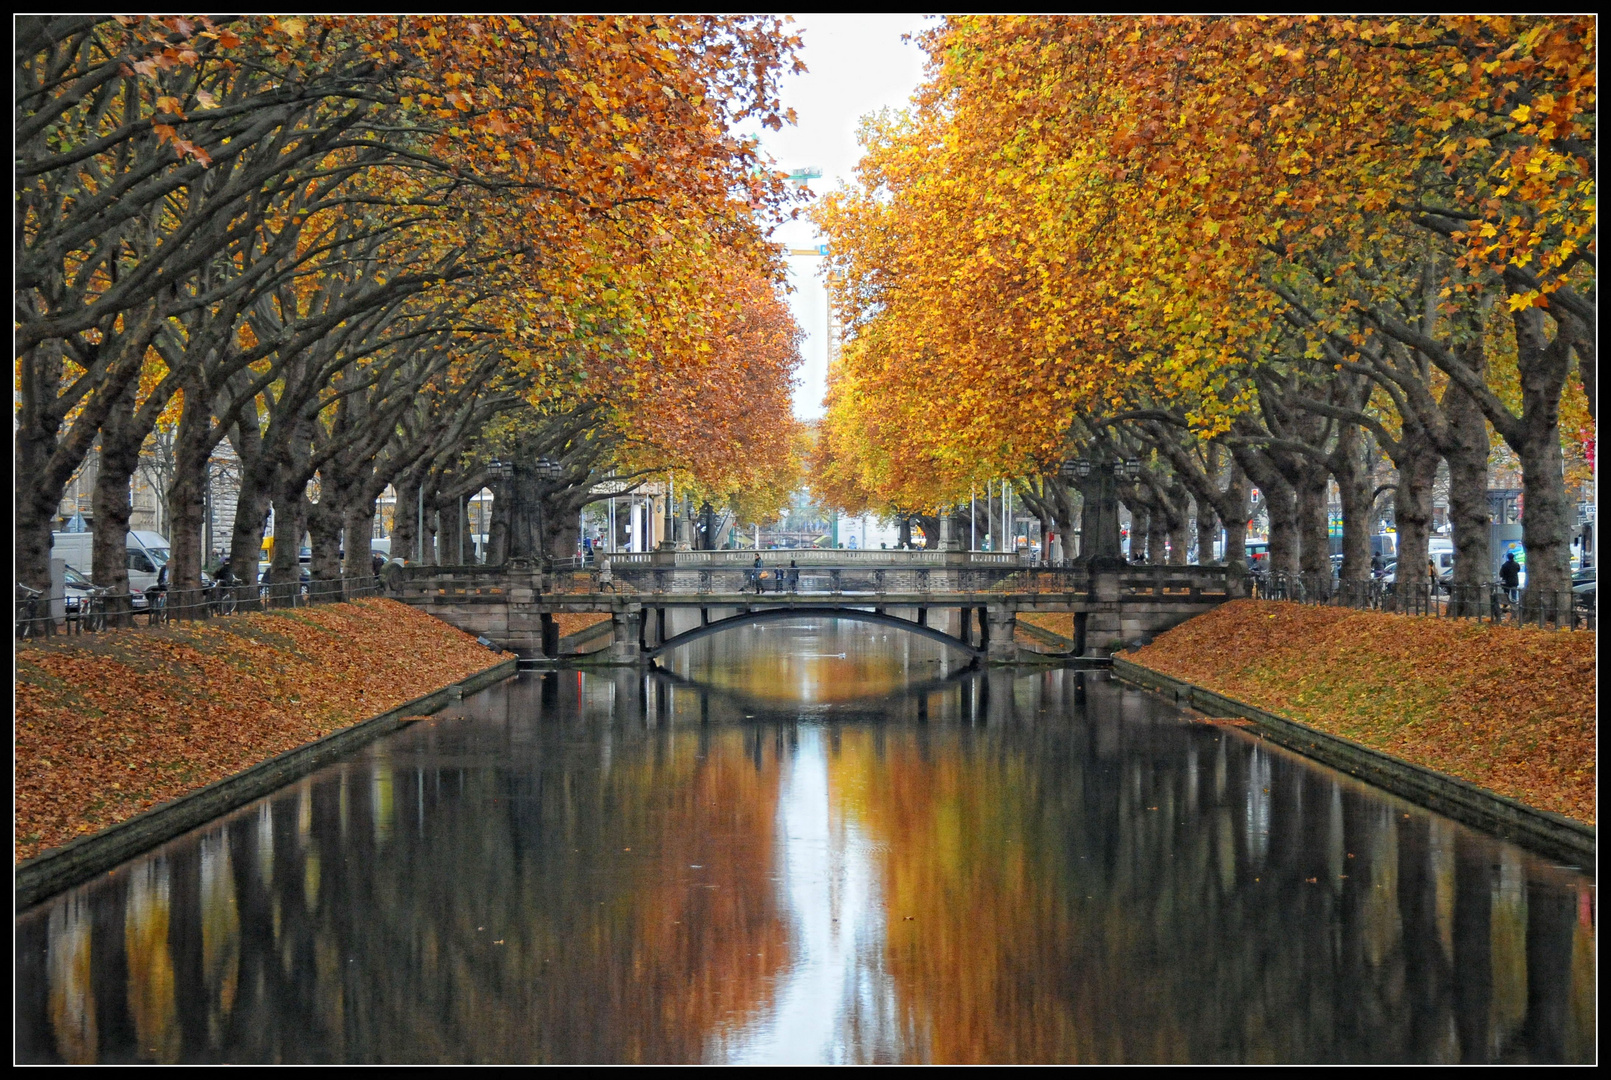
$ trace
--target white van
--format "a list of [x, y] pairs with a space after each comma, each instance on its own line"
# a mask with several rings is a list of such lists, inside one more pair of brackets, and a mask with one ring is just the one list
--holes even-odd
[[[170, 558], [170, 546], [167, 540], [158, 533], [144, 531], [130, 531], [127, 535], [127, 567], [131, 591], [142, 592], [157, 582], [158, 573]], [[56, 532], [53, 536], [51, 557], [63, 559], [67, 564], [87, 577], [93, 572], [93, 532], [72, 533]]]

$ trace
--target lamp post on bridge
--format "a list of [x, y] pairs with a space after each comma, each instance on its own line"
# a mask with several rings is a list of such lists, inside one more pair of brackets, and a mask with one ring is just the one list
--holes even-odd
[[1081, 456], [1064, 462], [1059, 469], [1060, 477], [1080, 487], [1083, 498], [1082, 523], [1082, 547], [1077, 561], [1086, 564], [1093, 570], [1116, 568], [1124, 564], [1120, 546], [1118, 483], [1133, 481], [1141, 475], [1142, 464], [1138, 458], [1112, 459]]
[[542, 486], [554, 483], [564, 475], [564, 469], [560, 462], [546, 456], [540, 456], [528, 465], [517, 461], [492, 460], [485, 466], [489, 484], [495, 484], [494, 499], [507, 498], [509, 511], [506, 518], [507, 530], [505, 541], [504, 563], [538, 561], [539, 567], [546, 556], [543, 529]]

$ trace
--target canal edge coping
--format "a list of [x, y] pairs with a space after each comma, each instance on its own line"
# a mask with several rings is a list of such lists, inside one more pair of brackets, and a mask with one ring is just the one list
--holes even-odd
[[1253, 722], [1272, 741], [1427, 808], [1549, 858], [1574, 861], [1591, 873], [1595, 872], [1597, 828], [1526, 804], [1473, 784], [1188, 683], [1116, 656], [1113, 660], [1113, 672], [1118, 677], [1215, 716], [1237, 716]]
[[435, 713], [457, 699], [517, 674], [517, 659], [509, 658], [428, 694], [284, 752], [248, 768], [146, 810], [126, 820], [72, 840], [14, 866], [14, 910], [19, 912], [112, 868], [222, 814], [230, 812], [309, 773], [332, 758], [345, 754], [404, 726], [403, 716]]

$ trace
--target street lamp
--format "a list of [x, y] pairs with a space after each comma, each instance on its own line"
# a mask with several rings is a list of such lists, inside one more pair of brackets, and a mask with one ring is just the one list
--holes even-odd
[[1088, 477], [1092, 469], [1092, 462], [1084, 456], [1064, 461], [1059, 468], [1059, 476], [1066, 481], [1084, 480]]
[[[559, 480], [564, 474], [564, 469], [560, 462], [546, 456], [540, 456], [535, 461], [533, 470], [538, 480], [543, 483], [551, 484]], [[543, 507], [543, 496], [539, 493], [536, 506], [537, 544], [537, 553], [539, 560], [547, 560]]]
[[1114, 458], [1094, 455], [1090, 457], [1082, 456], [1063, 462], [1058, 471], [1063, 480], [1080, 483], [1085, 494], [1084, 523], [1081, 560], [1088, 560], [1093, 569], [1102, 566], [1110, 566], [1121, 561], [1118, 513], [1118, 484], [1132, 482], [1140, 478], [1143, 472], [1143, 464], [1138, 457]]

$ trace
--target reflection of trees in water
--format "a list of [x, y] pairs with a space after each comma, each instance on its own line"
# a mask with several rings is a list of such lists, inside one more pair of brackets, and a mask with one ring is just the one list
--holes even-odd
[[[627, 725], [616, 727], [609, 771], [600, 768], [597, 744], [569, 742], [560, 728], [510, 724], [464, 745], [444, 726], [412, 752], [401, 747], [320, 775], [263, 810], [252, 810], [201, 840], [199, 875], [200, 964], [186, 976], [206, 986], [206, 1012], [175, 1018], [165, 867], [154, 862], [131, 881], [128, 902], [129, 999], [144, 1057], [173, 1060], [185, 1025], [187, 1051], [247, 1060], [698, 1060], [707, 1033], [741, 1021], [762, 1004], [789, 951], [770, 878], [778, 770], [776, 750], [740, 728], [723, 731], [703, 748], [693, 732], [674, 738]], [[72, 979], [63, 978], [57, 1043], [70, 1049], [71, 999], [89, 1002]], [[502, 739], [506, 768], [466, 768], [486, 749], [485, 736]], [[63, 965], [72, 965], [74, 934], [61, 915], [54, 936]], [[222, 1022], [228, 1028], [221, 1042], [207, 1029]]]
[[[755, 1008], [788, 950], [768, 881], [776, 758], [757, 770], [744, 754], [717, 753], [701, 761], [693, 737], [672, 743], [617, 730], [609, 773], [599, 770], [596, 747], [565, 748], [561, 741], [510, 746], [509, 769], [435, 768], [375, 758], [367, 785], [349, 791], [351, 830], [345, 840], [332, 834], [337, 815], [319, 811], [333, 784], [316, 787], [313, 846], [345, 851], [345, 860], [325, 859], [321, 900], [308, 918], [287, 917], [277, 948], [300, 956], [288, 973], [263, 963], [271, 989], [239, 1032], [248, 1042], [237, 1055], [376, 1060], [680, 1060], [698, 1057], [704, 1033]], [[389, 829], [382, 827], [388, 791], [395, 813]], [[298, 1016], [297, 1004], [310, 1001], [316, 1008]]]
[[133, 1022], [135, 1042], [134, 1054], [137, 1058], [162, 1063], [178, 1062], [181, 1034], [177, 1021], [174, 966], [169, 939], [171, 912], [169, 866], [159, 857], [137, 865], [130, 876], [125, 911], [124, 949], [127, 960], [127, 1002]]
[[50, 1022], [55, 1033], [57, 1050], [63, 1061], [73, 1064], [96, 1062], [99, 1042], [92, 982], [91, 955], [92, 930], [90, 904], [81, 891], [76, 891], [51, 910], [49, 917], [49, 949], [48, 966]]
[[[1521, 864], [1511, 851], [1486, 896], [1459, 895], [1451, 828], [1373, 798], [1236, 734], [1128, 718], [1111, 699], [1087, 711], [1084, 722], [962, 732], [958, 753], [939, 753], [931, 733], [888, 731], [879, 749], [868, 732], [844, 732], [834, 774], [845, 805], [884, 843], [890, 970], [936, 1061], [1479, 1060], [1523, 1054], [1546, 1060], [1568, 1052], [1545, 1016], [1564, 1014], [1578, 972], [1552, 941], [1572, 942], [1573, 921], [1529, 924]], [[1455, 987], [1473, 977], [1492, 987], [1480, 1020], [1458, 1023]], [[1462, 833], [1460, 859], [1486, 868], [1496, 847]], [[1528, 992], [1528, 956], [1561, 991], [1555, 1001]], [[1483, 904], [1484, 926], [1462, 925], [1458, 906]], [[1531, 1042], [1513, 1041], [1529, 1000], [1534, 1004]], [[1467, 971], [1456, 958], [1476, 953], [1482, 961]], [[1090, 706], [1111, 693], [1093, 685]]]
[[207, 1014], [208, 1044], [213, 1047], [221, 1046], [238, 988], [240, 948], [240, 928], [233, 869], [228, 846], [222, 833], [202, 838], [200, 845], [200, 894], [202, 941], [202, 973], [207, 992]]
[[[1067, 672], [995, 673], [896, 706], [905, 722], [830, 726], [829, 777], [834, 811], [870, 838], [885, 910], [844, 1000], [858, 1002], [841, 1025], [849, 1055], [968, 1060], [1588, 1060], [1595, 1052], [1594, 918], [1590, 886], [1421, 813], [1409, 812], [1223, 729], [1181, 726], [1158, 708], [1094, 680], [1081, 698]], [[634, 672], [613, 680], [567, 674], [509, 685], [484, 719], [418, 728], [364, 757], [18, 918], [18, 1055], [24, 1060], [692, 1060], [759, 1011], [792, 958], [773, 876], [782, 725], [690, 725], [669, 690], [662, 710]], [[584, 695], [615, 710], [610, 723], [582, 710]]]

